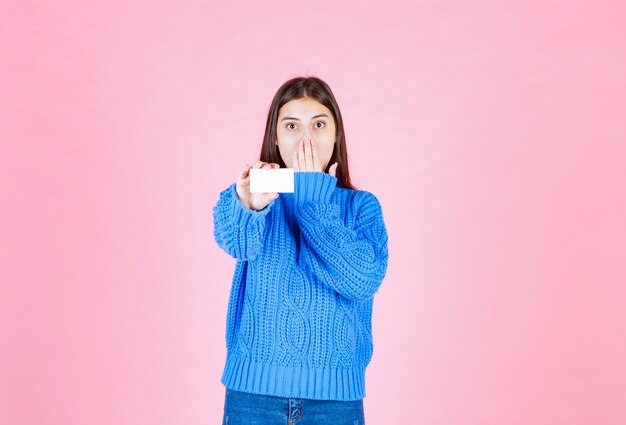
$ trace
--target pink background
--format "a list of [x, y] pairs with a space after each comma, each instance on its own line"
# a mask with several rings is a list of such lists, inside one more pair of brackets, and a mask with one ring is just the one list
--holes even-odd
[[317, 75], [331, 85], [344, 114], [352, 174], [358, 187], [373, 192], [381, 201], [389, 234], [390, 268], [374, 304], [374, 354], [366, 375], [365, 415], [367, 424], [626, 424], [626, 99], [626, 8], [621, 1], [423, 1], [212, 3], [180, 1], [3, 1], [0, 17], [0, 286], [0, 424], [220, 424], [225, 392], [220, 380], [225, 354], [225, 316], [234, 262], [213, 240], [211, 208], [245, 163], [257, 159], [271, 96], [286, 79], [303, 74]]

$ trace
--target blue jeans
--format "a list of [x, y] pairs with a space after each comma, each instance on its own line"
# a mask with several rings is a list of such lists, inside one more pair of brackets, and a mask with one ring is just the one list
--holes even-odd
[[256, 394], [232, 390], [226, 387], [224, 413], [222, 425], [289, 425], [293, 424], [302, 425], [365, 425], [364, 417], [363, 400], [349, 401], [303, 399], [297, 398], [288, 398]]

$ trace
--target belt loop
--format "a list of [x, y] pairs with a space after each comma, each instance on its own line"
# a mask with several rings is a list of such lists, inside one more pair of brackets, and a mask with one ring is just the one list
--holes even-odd
[[300, 419], [302, 412], [302, 399], [294, 398], [289, 398], [289, 424], [293, 424]]

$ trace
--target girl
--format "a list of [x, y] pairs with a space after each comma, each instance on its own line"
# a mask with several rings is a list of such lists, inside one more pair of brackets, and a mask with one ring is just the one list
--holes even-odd
[[[314, 76], [290, 79], [279, 88], [270, 106], [259, 162], [245, 165], [234, 183], [221, 192], [213, 210], [215, 240], [225, 252], [237, 259], [228, 306], [226, 329], [227, 356], [221, 380], [226, 389], [223, 424], [332, 424], [364, 424], [365, 371], [373, 352], [371, 325], [373, 298], [386, 273], [388, 258], [388, 238], [380, 204], [372, 193], [357, 189], [351, 185], [342, 117], [333, 93], [326, 83]], [[294, 168], [294, 193], [250, 193], [249, 168]]]

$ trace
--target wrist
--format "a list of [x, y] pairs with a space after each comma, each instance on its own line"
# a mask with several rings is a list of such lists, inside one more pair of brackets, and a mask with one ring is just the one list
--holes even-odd
[[318, 203], [329, 203], [333, 192], [336, 187], [337, 182], [337, 178], [329, 174], [319, 171], [308, 171], [306, 172], [298, 172], [294, 173], [294, 196], [295, 202], [299, 205], [309, 202]]

